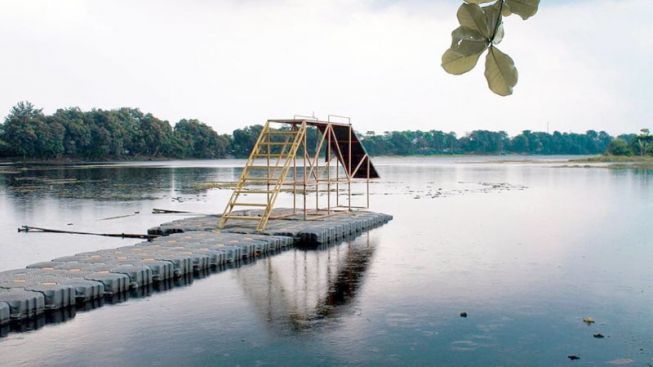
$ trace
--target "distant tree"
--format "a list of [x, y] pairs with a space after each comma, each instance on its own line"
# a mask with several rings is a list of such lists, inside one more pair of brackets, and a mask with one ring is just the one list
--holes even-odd
[[[127, 156], [152, 156], [150, 152], [160, 150], [160, 143], [147, 135], [152, 131], [146, 132], [144, 128], [148, 125], [145, 114], [136, 108], [122, 108], [111, 111], [117, 123], [121, 127], [122, 133], [121, 135], [123, 154]], [[166, 121], [171, 134], [172, 129]], [[153, 143], [154, 147], [149, 145]]]
[[95, 109], [84, 114], [84, 122], [89, 127], [91, 144], [87, 146], [84, 152], [84, 157], [96, 159], [113, 158], [122, 158], [125, 154], [123, 137], [125, 133], [119, 123], [116, 114], [98, 109]]
[[229, 142], [227, 138], [219, 136], [216, 132], [207, 125], [197, 120], [192, 119], [190, 120], [182, 119], [174, 126], [174, 133], [177, 146], [180, 151], [180, 157], [187, 158], [222, 158], [226, 156]]
[[511, 142], [511, 151], [518, 153], [524, 154], [529, 152], [529, 140], [528, 136], [531, 135], [530, 130], [525, 130], [520, 134], [514, 137]]
[[653, 155], [653, 135], [650, 134], [650, 130], [646, 128], [640, 129], [640, 134], [635, 138], [633, 150], [637, 152], [639, 155], [643, 156], [649, 154]]
[[[140, 121], [139, 129], [141, 136], [138, 153], [142, 155], [158, 157], [159, 156], [172, 156], [174, 151], [173, 144], [174, 135], [173, 130], [169, 123], [166, 121], [162, 121], [150, 114], [146, 114]], [[211, 130], [214, 135], [216, 133]]]
[[466, 152], [480, 154], [495, 154], [505, 152], [505, 148], [509, 145], [509, 139], [507, 133], [502, 131], [498, 132], [494, 132], [485, 130], [474, 130], [460, 140], [460, 147]]
[[92, 143], [91, 138], [91, 133], [89, 127], [86, 123], [84, 114], [78, 107], [71, 107], [73, 108], [59, 109], [51, 116], [53, 121], [63, 126], [64, 130], [63, 145], [64, 155], [71, 157], [78, 157], [83, 156], [85, 151], [89, 150]]
[[9, 115], [5, 118], [3, 140], [11, 146], [10, 152], [13, 155], [25, 157], [37, 157], [37, 142], [38, 138], [37, 131], [44, 121], [44, 117], [41, 109], [35, 108], [30, 102], [22, 101], [12, 108]]
[[10, 156], [10, 145], [5, 142], [4, 140], [0, 139], [0, 157], [6, 157]]
[[260, 125], [251, 125], [253, 126], [248, 126], [242, 129], [237, 129], [233, 131], [232, 138], [231, 153], [236, 157], [247, 157], [249, 154], [251, 149], [254, 145], [263, 127]]
[[413, 144], [416, 142], [408, 136], [410, 132], [398, 132], [396, 131], [389, 134], [389, 143], [392, 148], [392, 154], [397, 155], [406, 155], [410, 154], [413, 150]]
[[628, 143], [624, 140], [617, 138], [609, 144], [607, 149], [607, 153], [611, 155], [622, 156], [631, 156], [633, 152], [632, 151]]
[[36, 155], [41, 158], [60, 158], [65, 152], [64, 144], [65, 128], [62, 124], [54, 120], [51, 116], [46, 116], [44, 122], [37, 124], [37, 139], [36, 148], [37, 152]]
[[10, 155], [10, 151], [11, 147], [9, 144], [4, 141], [4, 122], [0, 123], [0, 157], [6, 157]]

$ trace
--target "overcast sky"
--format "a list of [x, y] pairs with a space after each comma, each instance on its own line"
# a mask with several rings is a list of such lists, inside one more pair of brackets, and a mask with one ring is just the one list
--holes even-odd
[[460, 134], [476, 129], [505, 130], [513, 134], [525, 129], [547, 130], [578, 131], [593, 129], [617, 133], [638, 131], [641, 127], [653, 127], [653, 78], [650, 66], [653, 56], [653, 0], [543, 0], [538, 14], [525, 22], [513, 15], [505, 20], [506, 35], [499, 48], [513, 57], [519, 70], [519, 82], [512, 97], [498, 97], [488, 90], [481, 61], [475, 70], [460, 77], [446, 74], [440, 67], [441, 55], [450, 44], [450, 33], [457, 25], [455, 14], [460, 0], [351, 0], [241, 1], [171, 0], [142, 1], [0, 0], [0, 115], [5, 116], [13, 104], [26, 99], [50, 113], [61, 107], [101, 108], [134, 107], [174, 123], [182, 118], [197, 118], [222, 132], [273, 118], [315, 113], [319, 117], [335, 114], [351, 116], [355, 129], [376, 131], [413, 129], [454, 131]]

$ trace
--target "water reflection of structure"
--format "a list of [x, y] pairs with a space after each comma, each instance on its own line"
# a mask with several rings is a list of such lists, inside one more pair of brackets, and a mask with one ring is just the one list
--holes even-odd
[[268, 257], [249, 266], [240, 268], [235, 271], [242, 287], [258, 312], [274, 331], [300, 331], [310, 329], [336, 319], [344, 312], [348, 311], [364, 283], [365, 276], [374, 254], [376, 246], [370, 240], [368, 233], [356, 240], [348, 241], [335, 245], [325, 245], [311, 251], [295, 250], [292, 256], [276, 257]]
[[365, 234], [356, 240], [346, 241], [339, 244], [322, 245], [312, 250], [292, 249], [293, 253], [288, 256], [274, 256], [285, 250], [272, 251], [255, 260], [245, 260], [199, 272], [137, 288], [127, 293], [120, 293], [62, 309], [47, 312], [36, 317], [7, 325], [0, 325], [0, 337], [4, 337], [10, 332], [27, 332], [39, 329], [49, 324], [66, 322], [73, 319], [78, 312], [86, 312], [106, 305], [119, 304], [134, 298], [148, 297], [157, 293], [192, 284], [194, 280], [207, 277], [215, 273], [229, 269], [233, 269], [243, 288], [265, 319], [272, 324], [286, 323], [294, 330], [310, 329], [316, 321], [333, 318], [337, 313], [344, 311], [355, 297], [362, 284], [364, 276], [375, 250], [374, 244], [370, 243], [369, 234]]

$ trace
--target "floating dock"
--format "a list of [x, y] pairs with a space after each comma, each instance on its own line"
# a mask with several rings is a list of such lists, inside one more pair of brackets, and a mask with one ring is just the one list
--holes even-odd
[[[230, 264], [238, 264], [242, 261], [296, 246], [314, 246], [343, 240], [384, 224], [393, 219], [389, 215], [365, 211], [343, 212], [317, 219], [301, 220], [301, 215], [289, 215], [289, 209], [275, 209], [274, 216], [282, 215], [284, 219], [270, 219], [264, 232], [257, 232], [244, 220], [233, 219], [219, 233], [214, 230], [219, 216], [192, 217], [165, 223], [147, 231], [160, 237], [130, 246], [76, 254], [30, 265], [23, 269], [0, 272], [0, 325], [31, 319], [50, 311], [60, 310], [96, 301], [108, 296], [117, 296], [158, 283], [191, 276], [195, 273], [209, 271]], [[241, 211], [236, 214], [251, 217], [257, 211]]]

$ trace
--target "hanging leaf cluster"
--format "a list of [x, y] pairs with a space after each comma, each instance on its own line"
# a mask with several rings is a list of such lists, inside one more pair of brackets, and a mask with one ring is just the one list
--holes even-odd
[[490, 90], [499, 95], [506, 96], [511, 94], [518, 80], [518, 72], [511, 57], [501, 51], [497, 47], [504, 37], [503, 17], [515, 14], [526, 20], [537, 12], [540, 0], [465, 0], [456, 13], [460, 26], [452, 32], [452, 46], [442, 55], [442, 66], [446, 72], [456, 75], [463, 74], [473, 69], [482, 55], [487, 50], [485, 62], [485, 76]]

